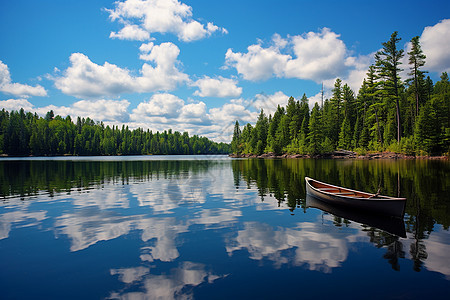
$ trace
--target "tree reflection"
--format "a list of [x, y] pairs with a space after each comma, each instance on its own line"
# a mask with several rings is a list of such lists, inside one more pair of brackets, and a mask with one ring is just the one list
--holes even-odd
[[387, 248], [387, 252], [385, 253], [384, 258], [388, 260], [394, 270], [399, 271], [400, 267], [399, 262], [398, 263], [399, 258], [405, 258], [405, 252], [403, 249], [403, 244], [397, 239], [390, 244], [389, 244]]
[[220, 161], [208, 160], [197, 161], [179, 160], [127, 161], [90, 161], [50, 160], [46, 161], [38, 160], [23, 160], [21, 161], [0, 161], [0, 198], [19, 197], [30, 197], [43, 192], [51, 196], [61, 193], [70, 193], [73, 189], [82, 190], [94, 186], [101, 186], [106, 182], [116, 184], [127, 184], [131, 181], [148, 181], [161, 178], [187, 178], [193, 174], [206, 171], [213, 166], [221, 163]]

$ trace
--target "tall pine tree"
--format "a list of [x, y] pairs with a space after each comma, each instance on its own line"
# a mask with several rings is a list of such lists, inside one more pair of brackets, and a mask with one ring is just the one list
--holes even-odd
[[383, 83], [384, 96], [390, 100], [395, 101], [396, 113], [397, 137], [397, 142], [400, 142], [401, 136], [400, 100], [399, 96], [400, 78], [399, 73], [403, 70], [399, 67], [402, 61], [400, 61], [404, 54], [404, 49], [397, 49], [397, 43], [402, 39], [398, 37], [398, 33], [396, 30], [391, 36], [389, 41], [382, 43], [383, 48], [375, 54], [376, 65], [378, 69], [380, 78], [382, 79]]

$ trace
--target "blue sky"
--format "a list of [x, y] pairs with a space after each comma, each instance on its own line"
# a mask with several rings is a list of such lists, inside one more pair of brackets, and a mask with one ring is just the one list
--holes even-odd
[[0, 108], [17, 110], [21, 108], [43, 115], [52, 108], [56, 114], [87, 117], [113, 125], [125, 124], [132, 128], [141, 127], [156, 130], [172, 129], [206, 136], [218, 141], [229, 141], [232, 125], [237, 118], [241, 124], [255, 121], [260, 108], [271, 114], [278, 104], [285, 105], [289, 96], [299, 98], [305, 93], [312, 104], [318, 100], [322, 81], [327, 96], [337, 76], [347, 83], [357, 92], [368, 67], [373, 61], [373, 55], [395, 30], [402, 39], [398, 46], [406, 49], [411, 38], [418, 35], [427, 58], [426, 70], [435, 82], [442, 71], [450, 71], [450, 5], [448, 1], [302, 1], [215, 1], [139, 0], [115, 1], [2, 0], [0, 4]]

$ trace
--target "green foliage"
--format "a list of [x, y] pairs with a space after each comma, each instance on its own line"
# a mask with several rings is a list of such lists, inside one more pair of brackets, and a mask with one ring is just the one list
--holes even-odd
[[435, 108], [429, 102], [420, 112], [416, 125], [416, 140], [418, 144], [419, 149], [429, 154], [435, 154], [439, 152], [441, 133], [440, 131], [441, 129], [440, 125], [436, 116], [437, 114]]
[[344, 121], [343, 121], [339, 135], [339, 140], [338, 147], [344, 149], [351, 149], [352, 147], [352, 137], [353, 135], [349, 119], [345, 117]]
[[240, 153], [241, 151], [241, 132], [239, 124], [240, 123], [236, 120], [235, 126], [234, 129], [233, 136], [231, 144], [231, 149], [233, 153]]
[[425, 65], [425, 60], [426, 56], [423, 52], [421, 48], [419, 40], [419, 36], [411, 38], [411, 50], [412, 51], [408, 52], [409, 58], [408, 63], [411, 65], [409, 75], [413, 77], [408, 79], [408, 81], [411, 85], [411, 89], [413, 90], [415, 102], [415, 115], [417, 116], [419, 112], [419, 107], [423, 104], [426, 97], [426, 83], [424, 77], [424, 73], [419, 69]]
[[400, 142], [401, 134], [401, 126], [399, 93], [400, 85], [401, 85], [399, 73], [403, 70], [399, 67], [404, 53], [404, 49], [397, 49], [397, 43], [402, 39], [398, 37], [398, 32], [395, 31], [391, 36], [390, 40], [382, 44], [383, 48], [375, 54], [376, 66], [379, 73], [379, 78], [381, 79], [382, 89], [382, 95], [388, 102], [395, 102], [396, 112], [397, 142]]
[[48, 155], [129, 155], [152, 154], [222, 154], [231, 152], [231, 148], [229, 144], [213, 142], [205, 137], [194, 136], [190, 137], [187, 132], [183, 133], [168, 131], [154, 133], [139, 128], [132, 130], [124, 126], [120, 129], [116, 126], [111, 127], [95, 122], [89, 118], [84, 119], [78, 118], [75, 125], [69, 116], [65, 118], [56, 115], [51, 111], [46, 114], [45, 118], [41, 118], [36, 114], [26, 113], [22, 110], [8, 112], [3, 109], [0, 113], [0, 153], [15, 156], [33, 155], [37, 156]]
[[317, 154], [322, 153], [322, 141], [323, 137], [322, 130], [322, 126], [320, 114], [320, 110], [318, 104], [316, 103], [312, 111], [311, 116], [309, 123], [309, 132], [307, 138], [309, 150], [309, 153], [313, 154]]

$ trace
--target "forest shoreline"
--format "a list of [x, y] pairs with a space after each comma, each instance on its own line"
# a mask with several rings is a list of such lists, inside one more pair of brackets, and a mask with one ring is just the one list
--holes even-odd
[[[290, 154], [286, 153], [278, 155], [272, 152], [259, 155], [253, 154], [233, 154], [235, 153], [228, 154], [229, 157], [234, 158], [254, 158], [277, 159], [289, 158], [292, 159], [300, 159], [304, 158], [311, 159], [356, 159], [363, 160], [386, 159], [399, 159], [412, 160], [416, 159], [421, 160], [449, 160], [450, 156], [433, 156], [429, 155], [421, 156], [408, 155], [394, 152], [377, 152], [360, 155], [355, 152], [346, 150], [338, 150], [332, 152], [313, 155], [307, 154]], [[154, 156], [154, 154], [122, 155], [121, 154], [115, 155], [79, 155], [75, 154], [53, 155], [28, 155], [20, 156], [16, 155], [0, 154], [0, 158], [18, 158], [49, 157], [47, 158], [56, 157], [73, 157], [96, 156], [102, 157], [109, 156]], [[157, 154], [157, 156], [178, 156], [184, 154]], [[201, 154], [204, 155], [219, 155], [217, 154]], [[192, 154], [188, 154], [188, 156], [196, 156]], [[226, 154], [218, 154], [221, 155], [228, 155]]]
[[395, 159], [416, 160], [414, 159], [423, 160], [447, 160], [450, 158], [447, 156], [432, 156], [428, 155], [424, 156], [420, 156], [408, 155], [399, 153], [391, 152], [380, 152], [368, 153], [364, 155], [358, 155], [356, 152], [344, 150], [338, 150], [336, 151], [314, 155], [304, 154], [292, 154], [284, 153], [286, 154], [277, 155], [273, 152], [269, 153], [265, 153], [261, 155], [251, 154], [230, 154], [229, 157], [236, 158], [254, 158], [277, 159], [285, 158], [298, 159], [306, 158], [319, 159], [354, 159], [363, 160], [386, 159]]

